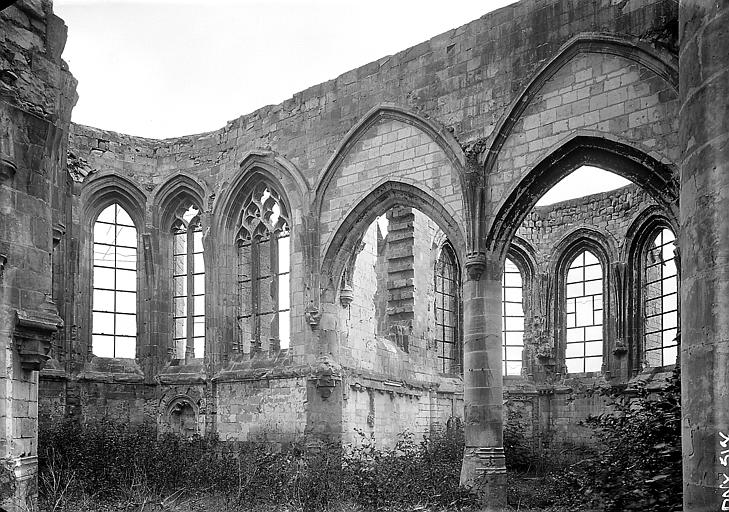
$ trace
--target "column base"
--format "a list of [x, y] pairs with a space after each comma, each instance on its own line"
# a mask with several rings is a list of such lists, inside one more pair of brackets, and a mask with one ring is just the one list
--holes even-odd
[[504, 451], [502, 447], [467, 447], [464, 451], [463, 463], [460, 482], [462, 486], [473, 489], [479, 495], [482, 506], [481, 510], [485, 512], [499, 512], [505, 510], [507, 506], [507, 480]]

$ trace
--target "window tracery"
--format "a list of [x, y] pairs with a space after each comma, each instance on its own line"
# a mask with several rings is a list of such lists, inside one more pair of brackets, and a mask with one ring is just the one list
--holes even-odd
[[122, 358], [134, 358], [136, 354], [137, 321], [137, 253], [138, 241], [136, 228], [131, 218], [124, 208], [117, 203], [112, 203], [99, 214], [93, 226], [92, 311], [92, 353], [99, 357]]
[[205, 271], [201, 221], [199, 208], [193, 205], [185, 204], [178, 209], [172, 225], [172, 276], [173, 298], [173, 319], [174, 323], [173, 336], [174, 357], [178, 359], [203, 357], [205, 346]]
[[279, 194], [264, 184], [257, 184], [244, 204], [236, 239], [238, 249], [239, 321], [241, 344], [238, 351], [254, 353], [263, 349], [266, 342], [271, 350], [288, 348], [290, 344], [290, 238], [288, 210]]

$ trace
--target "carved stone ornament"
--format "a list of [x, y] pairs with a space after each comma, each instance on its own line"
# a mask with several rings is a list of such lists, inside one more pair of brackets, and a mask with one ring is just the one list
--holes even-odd
[[322, 315], [321, 311], [312, 306], [308, 306], [305, 312], [305, 316], [310, 326], [314, 327], [318, 325]]
[[7, 256], [4, 254], [0, 254], [0, 281], [1, 281], [4, 274], [5, 266], [7, 262]]
[[66, 232], [66, 228], [65, 224], [61, 222], [56, 222], [53, 227], [52, 230], [53, 248], [57, 247], [60, 241]]
[[318, 373], [315, 383], [318, 392], [323, 400], [327, 400], [331, 395], [333, 390], [336, 386], [336, 381], [334, 377], [333, 372], [330, 368], [326, 368]]
[[27, 311], [23, 310], [16, 310], [16, 323], [13, 335], [14, 343], [19, 355], [22, 369], [29, 371], [39, 371], [48, 359], [50, 350], [57, 331], [63, 324], [62, 319], [58, 316], [56, 306], [47, 294], [46, 301], [36, 310]]
[[354, 296], [354, 292], [352, 287], [348, 284], [344, 284], [340, 291], [340, 302], [343, 307], [348, 307], [352, 303]]
[[482, 274], [486, 267], [486, 259], [483, 253], [468, 253], [466, 260], [466, 267], [467, 273], [470, 279], [475, 280], [479, 280]]
[[535, 354], [542, 364], [546, 364], [546, 362], [554, 357], [554, 353], [553, 346], [550, 342], [546, 341], [542, 341], [536, 345]]
[[627, 353], [627, 348], [623, 339], [618, 339], [615, 344], [615, 348], [613, 350], [613, 354], [617, 356], [622, 356]]

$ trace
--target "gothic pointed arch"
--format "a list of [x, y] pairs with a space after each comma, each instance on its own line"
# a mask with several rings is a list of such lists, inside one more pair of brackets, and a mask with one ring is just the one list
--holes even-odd
[[238, 171], [230, 184], [224, 184], [221, 195], [216, 197], [213, 207], [213, 214], [216, 220], [217, 229], [232, 228], [237, 221], [242, 199], [256, 182], [266, 182], [282, 198], [290, 211], [301, 210], [305, 217], [308, 212], [308, 207], [310, 191], [306, 179], [292, 163], [271, 151], [255, 150], [248, 153], [242, 160]]
[[[351, 255], [354, 251], [363, 231], [367, 229], [377, 217], [383, 214], [392, 207], [399, 206], [415, 208], [432, 219], [445, 234], [453, 247], [456, 257], [460, 260], [465, 252], [465, 240], [461, 229], [455, 220], [453, 213], [434, 196], [425, 191], [415, 183], [391, 179], [381, 183], [371, 191], [362, 196], [338, 225], [325, 250], [321, 268], [322, 301], [334, 302], [334, 293]], [[458, 261], [459, 268], [463, 268], [463, 261]]]
[[396, 120], [417, 128], [427, 134], [431, 139], [437, 143], [458, 173], [461, 181], [465, 171], [465, 157], [461, 148], [454, 136], [443, 126], [430, 119], [391, 103], [384, 103], [370, 109], [346, 134], [318, 176], [315, 191], [315, 211], [320, 214], [325, 193], [338, 169], [349, 152], [371, 127], [384, 120]]
[[613, 274], [611, 265], [617, 258], [617, 245], [613, 239], [590, 227], [583, 226], [574, 229], [557, 243], [550, 257], [552, 262], [549, 272], [555, 276], [555, 304], [554, 311], [555, 345], [560, 365], [570, 373], [576, 373], [604, 371], [610, 368], [614, 335], [611, 318], [615, 309], [615, 292], [611, 284]]
[[661, 52], [647, 44], [634, 38], [596, 33], [583, 33], [575, 36], [564, 44], [553, 58], [546, 62], [513, 100], [500, 120], [489, 143], [483, 145], [478, 156], [479, 162], [488, 174], [495, 165], [501, 150], [516, 124], [533, 99], [537, 96], [546, 82], [551, 78], [567, 63], [577, 55], [583, 53], [599, 53], [618, 56], [637, 63], [662, 78], [674, 92], [678, 94], [678, 57], [666, 52]]
[[93, 222], [101, 211], [114, 202], [119, 203], [127, 212], [134, 222], [138, 230], [143, 230], [145, 226], [147, 197], [136, 184], [124, 177], [114, 174], [107, 174], [97, 176], [90, 180], [83, 183], [81, 193], [81, 201], [83, 216], [89, 222]]
[[678, 194], [679, 186], [676, 169], [671, 165], [665, 164], [627, 144], [606, 138], [579, 134], [570, 138], [558, 148], [535, 165], [513, 188], [494, 216], [486, 240], [486, 247], [502, 256], [526, 216], [546, 192], [574, 170], [584, 165], [596, 166], [624, 177], [644, 188], [673, 219], [678, 219]]
[[186, 173], [178, 173], [171, 177], [160, 186], [154, 195], [153, 202], [155, 206], [155, 213], [158, 217], [159, 221], [159, 227], [163, 230], [167, 230], [174, 219], [176, 210], [178, 210], [181, 203], [188, 203], [195, 204], [200, 211], [204, 210], [206, 193], [204, 185], [194, 177]]
[[535, 259], [536, 259], [534, 247], [526, 240], [519, 236], [515, 236], [511, 242], [507, 252], [505, 253], [505, 257], [510, 257], [523, 273], [534, 276], [536, 266]]
[[521, 376], [524, 366], [523, 352], [525, 345], [525, 338], [528, 333], [527, 327], [532, 325], [530, 321], [533, 315], [532, 300], [530, 291], [534, 289], [535, 271], [535, 266], [534, 250], [529, 243], [520, 237], [516, 237], [511, 244], [503, 262], [501, 301], [502, 335], [502, 372], [504, 376]]
[[678, 229], [658, 206], [651, 206], [641, 212], [628, 229], [624, 251], [624, 257], [627, 262], [628, 276], [626, 306], [628, 313], [626, 321], [629, 362], [629, 367], [635, 374], [645, 366], [657, 367], [675, 364], [680, 330], [680, 292], [679, 287], [680, 265], [676, 246]]
[[626, 241], [622, 248], [621, 260], [629, 262], [635, 259], [637, 253], [640, 247], [645, 243], [646, 239], [650, 232], [660, 228], [666, 228], [671, 229], [674, 233], [678, 233], [678, 227], [674, 221], [657, 205], [651, 205], [640, 212], [630, 225], [626, 233]]

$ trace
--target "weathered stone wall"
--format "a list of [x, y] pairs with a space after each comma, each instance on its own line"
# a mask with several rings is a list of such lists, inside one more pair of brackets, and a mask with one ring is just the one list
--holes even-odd
[[217, 402], [217, 431], [222, 440], [282, 443], [297, 439], [304, 435], [307, 422], [307, 386], [306, 379], [305, 378], [262, 379], [245, 382], [222, 382], [217, 384], [216, 398]]
[[644, 190], [634, 185], [629, 185], [619, 189], [561, 202], [546, 206], [536, 207], [529, 213], [517, 232], [518, 236], [526, 242], [533, 250], [535, 262], [537, 266], [536, 272], [547, 272], [550, 266], [559, 255], [554, 253], [559, 243], [577, 229], [587, 227], [609, 238], [618, 252], [610, 255], [614, 263], [625, 257], [623, 253], [627, 250], [628, 232], [643, 212], [656, 203]]
[[[524, 360], [525, 378], [507, 377], [504, 382], [505, 394], [508, 398], [505, 417], [515, 414], [512, 405], [522, 406], [528, 404], [529, 414], [520, 409], [520, 422], [530, 424], [540, 443], [591, 443], [590, 430], [579, 424], [589, 416], [599, 414], [605, 410], [606, 400], [593, 391], [609, 384], [611, 376], [614, 382], [627, 382], [642, 369], [635, 360], [630, 361], [627, 352], [619, 356], [613, 353], [619, 335], [615, 328], [618, 306], [629, 308], [628, 289], [617, 290], [608, 285], [608, 303], [612, 301], [614, 307], [609, 310], [605, 329], [607, 372], [601, 375], [565, 375], [560, 363], [560, 335], [553, 321], [546, 334], [552, 343], [553, 356], [547, 360], [537, 358], [542, 325], [534, 320], [563, 314], [554, 288], [559, 286], [564, 276], [555, 275], [557, 263], [569, 249], [583, 237], [593, 238], [609, 257], [604, 268], [605, 280], [615, 279], [611, 274], [617, 264], [629, 265], [633, 234], [649, 222], [648, 212], [660, 212], [656, 202], [642, 189], [632, 184], [615, 190], [535, 208], [528, 213], [518, 232], [518, 247], [528, 255], [529, 264], [523, 273], [525, 314], [525, 351]], [[538, 300], [540, 275], [547, 276], [553, 291], [547, 300]], [[637, 319], [643, 317], [639, 307], [627, 313]], [[519, 256], [512, 253], [511, 257], [519, 261]]]
[[71, 111], [76, 100], [75, 82], [61, 56], [66, 39], [66, 26], [52, 13], [50, 1], [26, 0], [0, 11], [0, 464], [14, 472], [15, 480], [14, 490], [7, 499], [9, 489], [2, 489], [0, 508], [7, 510], [26, 510], [32, 506], [37, 489], [37, 467], [38, 371], [47, 360], [57, 332], [63, 321], [52, 301], [56, 289], [53, 277], [53, 253], [64, 232], [65, 214], [68, 210], [66, 180], [66, 152]]
[[[391, 442], [398, 428], [415, 428], [423, 432], [462, 414], [462, 379], [438, 374], [432, 342], [432, 283], [436, 230], [451, 242], [464, 272], [468, 258], [509, 243], [514, 234], [533, 245], [535, 275], [548, 275], [555, 256], [550, 252], [574, 225], [589, 225], [619, 245], [640, 207], [649, 203], [644, 193], [628, 191], [592, 198], [590, 202], [529, 211], [540, 194], [581, 163], [595, 163], [630, 177], [650, 191], [659, 208], [671, 209], [656, 180], [630, 167], [653, 158], [669, 191], [677, 157], [676, 4], [668, 1], [588, 2], [524, 0], [397, 54], [386, 57], [235, 120], [216, 132], [158, 141], [74, 125], [70, 136], [69, 169], [73, 185], [67, 185], [66, 238], [59, 247], [53, 288], [66, 326], [53, 363], [43, 370], [43, 402], [51, 413], [90, 418], [112, 414], [133, 421], [156, 421], [164, 428], [171, 389], [191, 387], [178, 393], [197, 413], [199, 429], [223, 432], [237, 441], [270, 436], [279, 441], [301, 434], [349, 436], [355, 426], [368, 427], [384, 442]], [[235, 223], [246, 192], [263, 182], [281, 194], [291, 216], [291, 348], [287, 351], [268, 350], [251, 357], [242, 350], [237, 318]], [[102, 204], [120, 201], [135, 221], [139, 236], [137, 357], [133, 360], [103, 360], [90, 351], [90, 242], [92, 224]], [[206, 350], [202, 360], [174, 361], [171, 355], [171, 294], [169, 288], [169, 212], [181, 200], [192, 200], [201, 208], [206, 251]], [[580, 417], [599, 408], [560, 377], [558, 354], [544, 365], [528, 349], [526, 381], [506, 382], [539, 432], [560, 431], [567, 437], [580, 437], [573, 427]], [[407, 251], [386, 240], [383, 254], [368, 226], [395, 207], [416, 212]], [[372, 245], [353, 284], [354, 300], [348, 309], [341, 306], [341, 276], [364, 237]], [[392, 258], [413, 260], [397, 272], [413, 273], [394, 296], [385, 296], [379, 275]], [[610, 360], [603, 379], [629, 379], [633, 370], [627, 358]], [[582, 147], [587, 156], [578, 162], [549, 161], [549, 155], [571, 148], [570, 144]], [[589, 155], [609, 149], [616, 158], [593, 161]], [[270, 418], [257, 410], [260, 404], [277, 408]], [[404, 328], [391, 337], [390, 320]], [[135, 403], [134, 412], [125, 413], [125, 401]], [[495, 304], [490, 296], [477, 307]], [[545, 309], [529, 319], [552, 314]]]

